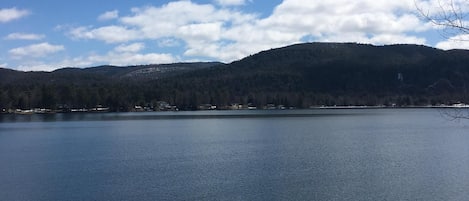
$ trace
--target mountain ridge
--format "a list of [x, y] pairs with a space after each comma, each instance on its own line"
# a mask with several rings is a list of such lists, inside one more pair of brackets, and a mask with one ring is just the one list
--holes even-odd
[[[126, 78], [131, 79], [135, 76], [139, 79], [146, 81], [147, 80], [158, 79], [163, 77], [170, 76], [210, 67], [217, 65], [221, 65], [224, 63], [218, 62], [180, 62], [182, 63], [160, 64], [139, 65], [129, 66], [121, 66], [105, 65], [85, 68], [67, 67], [54, 70], [49, 72], [45, 71], [19, 71], [11, 69], [0, 68], [0, 83], [3, 83], [19, 81], [25, 81], [28, 79], [38, 79], [42, 82], [53, 80], [59, 80], [62, 82], [66, 82], [72, 80], [77, 81], [76, 76], [79, 79], [83, 78], [88, 79], [102, 79], [106, 80], [111, 79], [124, 79]], [[147, 73], [138, 73], [138, 71], [143, 71], [147, 69]], [[157, 70], [150, 70], [155, 69]]]

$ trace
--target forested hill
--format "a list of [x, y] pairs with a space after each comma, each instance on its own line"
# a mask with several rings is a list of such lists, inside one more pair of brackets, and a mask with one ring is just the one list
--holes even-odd
[[197, 103], [207, 102], [224, 103], [231, 101], [243, 103], [255, 103], [255, 105], [264, 105], [270, 103], [301, 107], [324, 105], [397, 105], [403, 106], [414, 105], [426, 105], [451, 104], [457, 102], [467, 102], [466, 86], [469, 79], [469, 51], [463, 50], [457, 50], [445, 51], [423, 46], [407, 45], [378, 46], [355, 44], [318, 43], [310, 43], [289, 46], [282, 48], [265, 51], [230, 64], [222, 68], [216, 68], [183, 75], [183, 82], [178, 82], [174, 85], [169, 85], [168, 89], [173, 90], [176, 86], [187, 91], [205, 94], [196, 97]]
[[101, 66], [86, 68], [64, 68], [49, 72], [28, 72], [16, 71], [9, 69], [4, 69], [0, 68], [0, 84], [27, 84], [31, 83], [38, 84], [49, 84], [53, 83], [74, 84], [82, 84], [110, 82], [115, 82], [119, 81], [124, 82], [137, 82], [159, 79], [206, 68], [223, 64], [219, 62], [195, 62], [193, 63], [176, 63], [172, 64], [150, 65], [128, 66], [121, 67], [115, 66]]
[[230, 64], [214, 63], [186, 63], [181, 69], [171, 68], [119, 67], [102, 67], [87, 69], [62, 69], [50, 73], [40, 72], [22, 72], [0, 69], [1, 88], [0, 101], [0, 108], [89, 108], [98, 105], [109, 107], [113, 110], [127, 111], [139, 106], [155, 108], [163, 101], [182, 109], [196, 109], [201, 105], [215, 105], [219, 107], [231, 105], [235, 103], [260, 107], [267, 105], [283, 105], [289, 107], [303, 108], [313, 106], [384, 105], [391, 106], [430, 105], [451, 104], [461, 102], [469, 103], [467, 87], [469, 83], [469, 50], [455, 50], [445, 51], [424, 46], [408, 45], [375, 46], [351, 43], [305, 43], [261, 52]]

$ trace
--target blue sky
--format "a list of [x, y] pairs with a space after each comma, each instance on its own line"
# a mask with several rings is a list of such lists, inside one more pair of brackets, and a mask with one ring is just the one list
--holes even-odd
[[[152, 1], [144, 0], [122, 1], [102, 0], [98, 2], [89, 0], [75, 1], [43, 0], [41, 1], [18, 0], [0, 2], [0, 67], [27, 71], [34, 70], [50, 71], [62, 67], [88, 67], [107, 64], [123, 66], [130, 65], [192, 61], [215, 61], [230, 62], [264, 50], [302, 42], [353, 42], [368, 43], [377, 45], [410, 43], [427, 45], [443, 49], [469, 48], [468, 41], [453, 39], [468, 37], [462, 34], [443, 37], [439, 28], [423, 20], [416, 12], [414, 0], [357, 0], [353, 1], [343, 0], [326, 1], [322, 0], [212, 0]], [[436, 1], [417, 0], [417, 4], [430, 11], [434, 10]]]

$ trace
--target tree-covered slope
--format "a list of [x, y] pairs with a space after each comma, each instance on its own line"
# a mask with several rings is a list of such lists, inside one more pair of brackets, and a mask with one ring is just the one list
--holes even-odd
[[[469, 51], [461, 50], [444, 51], [423, 46], [409, 45], [378, 46], [355, 44], [320, 43], [308, 43], [295, 45], [261, 52], [221, 68], [216, 68], [184, 75], [175, 85], [200, 94], [204, 102], [210, 101], [205, 97], [210, 96], [212, 101], [226, 103], [226, 99], [239, 102], [255, 102], [259, 104], [274, 103], [305, 107], [309, 105], [374, 105], [378, 104], [421, 105], [466, 101], [466, 86], [469, 79]], [[221, 101], [219, 94], [225, 94]], [[170, 90], [176, 86], [168, 86]]]

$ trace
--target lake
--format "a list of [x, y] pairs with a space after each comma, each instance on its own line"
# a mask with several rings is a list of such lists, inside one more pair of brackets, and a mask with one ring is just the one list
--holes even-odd
[[30, 201], [65, 200], [69, 201], [94, 200], [371, 200], [467, 200], [469, 196], [469, 120], [451, 121], [443, 115], [441, 109], [318, 109], [310, 110], [161, 112], [157, 113], [123, 113], [28, 115], [0, 115], [0, 200]]

